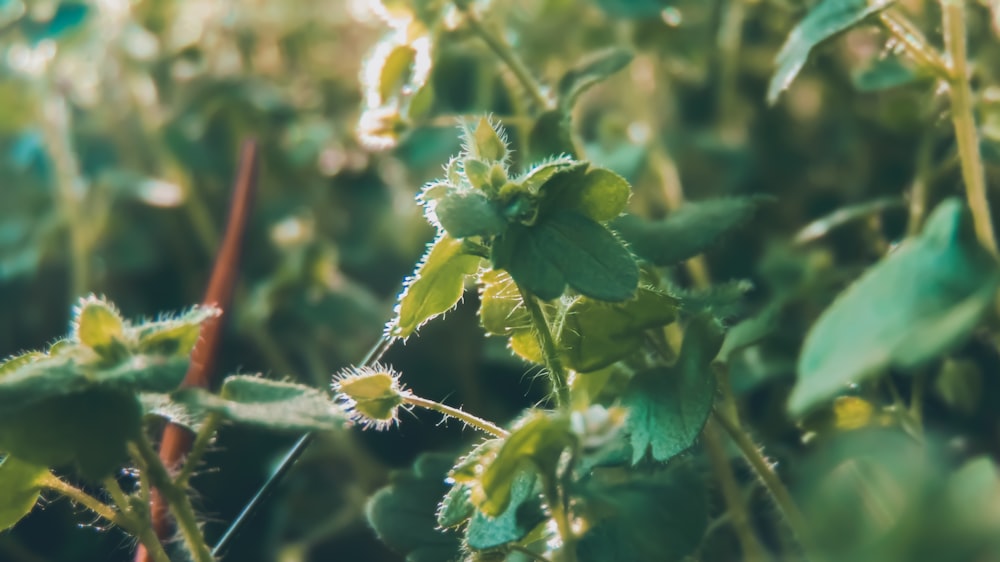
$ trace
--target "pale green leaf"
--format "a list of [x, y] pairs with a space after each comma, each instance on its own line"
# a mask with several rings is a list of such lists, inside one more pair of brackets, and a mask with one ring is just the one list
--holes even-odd
[[25, 516], [32, 511], [40, 496], [41, 482], [48, 472], [47, 467], [30, 464], [8, 455], [0, 463], [0, 533], [12, 527]]
[[558, 84], [559, 100], [560, 106], [567, 111], [571, 110], [579, 96], [589, 88], [623, 69], [633, 60], [634, 56], [631, 52], [620, 48], [611, 48], [590, 55], [586, 59], [563, 75]]

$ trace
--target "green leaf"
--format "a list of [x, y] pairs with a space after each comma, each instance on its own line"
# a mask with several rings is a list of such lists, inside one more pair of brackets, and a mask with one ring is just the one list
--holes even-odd
[[629, 410], [626, 422], [632, 446], [634, 464], [643, 459], [650, 448], [653, 460], [665, 462], [691, 447], [700, 434], [713, 406], [716, 388], [711, 363], [722, 343], [722, 332], [712, 318], [702, 315], [692, 319], [686, 329], [680, 355], [675, 365], [668, 367], [655, 367], [636, 373], [621, 401]]
[[230, 421], [274, 430], [302, 432], [330, 430], [343, 424], [344, 415], [325, 393], [308, 386], [287, 382], [270, 380], [255, 376], [235, 375], [226, 378], [218, 396], [198, 388], [184, 388], [173, 393], [171, 400], [188, 410], [190, 419], [203, 419], [208, 413], [215, 413]]
[[435, 507], [448, 490], [445, 480], [454, 460], [454, 456], [436, 453], [422, 455], [417, 460], [412, 470], [395, 472], [390, 477], [390, 484], [373, 495], [368, 503], [366, 511], [368, 520], [378, 537], [394, 550], [406, 556], [407, 562], [447, 562], [461, 559], [459, 535], [451, 531], [441, 531], [436, 528]]
[[0, 364], [0, 378], [8, 374], [13, 373], [31, 363], [38, 360], [46, 358], [46, 354], [39, 352], [25, 352], [23, 353], [9, 357]]
[[593, 54], [563, 75], [558, 84], [559, 102], [564, 111], [571, 110], [579, 96], [589, 88], [623, 69], [633, 60], [634, 56], [632, 52], [619, 48], [611, 48]]
[[778, 328], [780, 316], [782, 312], [784, 303], [776, 301], [764, 308], [760, 313], [733, 326], [728, 330], [716, 360], [722, 363], [728, 363], [733, 354], [738, 351], [756, 344], [771, 334]]
[[418, 328], [431, 319], [449, 310], [456, 305], [461, 298], [464, 291], [465, 277], [478, 271], [480, 257], [462, 253], [462, 242], [443, 233], [432, 244], [413, 275], [407, 282], [396, 309], [396, 318], [389, 323], [388, 332], [391, 336], [404, 338], [414, 333]]
[[482, 473], [478, 481], [479, 487], [473, 489], [472, 500], [482, 513], [491, 517], [498, 517], [505, 512], [511, 501], [514, 483], [520, 472], [534, 468], [542, 478], [554, 477], [558, 461], [564, 449], [573, 445], [575, 438], [571, 431], [568, 418], [535, 412], [525, 419], [504, 442], [494, 458]]
[[73, 323], [75, 339], [100, 353], [102, 349], [110, 347], [117, 342], [121, 342], [124, 337], [125, 322], [115, 308], [108, 302], [98, 297], [92, 295], [82, 299], [76, 308]]
[[436, 518], [438, 526], [442, 528], [448, 528], [457, 526], [468, 520], [475, 512], [475, 508], [471, 501], [471, 487], [467, 484], [455, 482], [449, 490], [438, 506], [436, 513]]
[[466, 134], [468, 148], [474, 157], [490, 162], [504, 162], [508, 156], [508, 148], [505, 134], [499, 126], [495, 126], [485, 115], [477, 123], [475, 130]]
[[893, 4], [895, 0], [823, 0], [809, 12], [791, 33], [776, 58], [777, 69], [770, 82], [767, 97], [768, 104], [774, 104], [781, 92], [788, 88], [808, 59], [811, 50], [821, 43], [858, 24], [868, 17], [881, 11]]
[[583, 297], [576, 299], [568, 308], [558, 338], [559, 346], [568, 365], [579, 372], [590, 372], [600, 369], [626, 357], [640, 347], [644, 339], [645, 330], [665, 325], [673, 321], [677, 316], [678, 302], [673, 297], [649, 288], [640, 288], [633, 299], [620, 303], [607, 303]]
[[631, 215], [622, 216], [611, 223], [611, 227], [629, 244], [631, 250], [639, 257], [656, 265], [665, 266], [674, 264], [702, 253], [713, 245], [722, 237], [745, 223], [751, 218], [762, 201], [768, 200], [763, 197], [732, 197], [686, 203], [665, 218], [657, 221], [648, 222]]
[[631, 254], [606, 228], [579, 213], [568, 211], [558, 211], [531, 227], [513, 223], [504, 234], [495, 241], [492, 250], [493, 267], [507, 270], [517, 283], [544, 300], [552, 300], [562, 295], [567, 284], [583, 295], [606, 301], [622, 301], [632, 297], [638, 285], [639, 270]]
[[701, 543], [708, 526], [708, 496], [703, 478], [685, 463], [676, 463], [667, 469], [650, 475], [636, 475], [624, 482], [604, 482], [595, 478], [586, 483], [579, 495], [591, 516], [587, 520], [598, 520], [575, 545], [579, 562], [638, 561], [681, 562], [694, 553]]
[[0, 509], [0, 532], [6, 531], [31, 512], [40, 497], [41, 484], [49, 470], [44, 466], [39, 466], [23, 462], [12, 456], [8, 455], [0, 463]]
[[593, 0], [597, 5], [611, 16], [627, 18], [645, 18], [658, 16], [665, 9], [670, 5], [671, 0]]
[[537, 476], [531, 471], [522, 471], [515, 476], [510, 488], [510, 501], [505, 511], [495, 518], [491, 518], [478, 511], [473, 514], [465, 533], [465, 542], [472, 550], [488, 550], [523, 539], [533, 529], [548, 518], [541, 508], [541, 499], [536, 487]]
[[[631, 193], [631, 187], [626, 180], [612, 171], [602, 168], [592, 168], [584, 173], [559, 173], [542, 188], [546, 193], [553, 192], [553, 201], [547, 204], [553, 209], [576, 211], [596, 222], [607, 222], [617, 217], [624, 211]], [[569, 181], [559, 181], [565, 179]]]
[[798, 364], [798, 382], [790, 398], [789, 409], [795, 416], [801, 416], [845, 389], [851, 383], [861, 382], [892, 367], [905, 371], [915, 368], [947, 352], [965, 339], [991, 305], [1000, 279], [996, 262], [976, 241], [969, 218], [961, 202], [952, 198], [941, 203], [928, 220], [924, 231], [918, 238], [905, 241], [898, 249], [869, 270], [825, 311], [807, 335]]
[[491, 269], [480, 273], [480, 305], [479, 312], [480, 322], [487, 334], [505, 336], [511, 335], [514, 331], [530, 329], [532, 325], [530, 315], [522, 302], [520, 292], [510, 275], [502, 270]]
[[138, 437], [142, 428], [142, 409], [136, 397], [132, 392], [103, 388], [92, 388], [84, 391], [54, 397], [34, 403], [30, 408], [22, 408], [15, 411], [0, 408], [0, 449], [27, 463], [49, 467], [54, 467], [75, 464], [83, 478], [95, 481], [109, 475], [126, 460], [126, 442]]
[[378, 90], [381, 102], [385, 103], [398, 95], [405, 85], [410, 81], [412, 68], [416, 58], [416, 51], [410, 45], [401, 45], [394, 48], [384, 60], [379, 77]]
[[161, 355], [189, 356], [198, 340], [203, 325], [211, 320], [219, 318], [223, 313], [218, 307], [198, 305], [174, 317], [166, 317], [156, 321], [141, 324], [133, 328], [138, 344], [137, 348], [139, 353]]
[[506, 221], [486, 196], [478, 190], [452, 193], [440, 199], [434, 207], [434, 213], [439, 223], [452, 238], [458, 239], [473, 236], [492, 236], [502, 233], [506, 225]]
[[565, 155], [574, 158], [578, 157], [572, 137], [570, 118], [567, 112], [558, 109], [546, 111], [540, 115], [533, 126], [528, 138], [529, 156], [528, 161], [540, 161], [556, 156]]

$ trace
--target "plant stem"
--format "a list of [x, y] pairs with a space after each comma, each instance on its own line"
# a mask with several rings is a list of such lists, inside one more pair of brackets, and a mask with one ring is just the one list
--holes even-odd
[[718, 120], [723, 137], [731, 138], [741, 133], [743, 129], [738, 119], [737, 110], [738, 95], [737, 80], [739, 75], [740, 47], [742, 40], [746, 9], [745, 0], [730, 0], [722, 16], [717, 39], [719, 58], [719, 77], [716, 100]]
[[174, 482], [177, 487], [183, 489], [187, 488], [190, 479], [193, 473], [211, 442], [215, 434], [221, 419], [219, 413], [210, 413], [205, 419], [197, 434], [190, 451], [186, 458], [182, 467], [174, 479]]
[[466, 2], [462, 1], [455, 1], [456, 7], [464, 13], [466, 22], [469, 26], [509, 68], [535, 102], [542, 108], [549, 109], [553, 107], [552, 102], [542, 93], [542, 89], [524, 63], [517, 55], [509, 44], [500, 37], [488, 30]]
[[880, 13], [878, 17], [885, 28], [906, 50], [916, 62], [941, 78], [947, 79], [950, 75], [950, 69], [948, 64], [937, 50], [930, 45], [920, 29], [909, 20], [904, 13], [893, 7]]
[[808, 538], [805, 519], [794, 502], [790, 494], [772, 467], [762, 454], [760, 450], [743, 429], [735, 422], [719, 412], [713, 412], [712, 419], [716, 421], [728, 434], [769, 493], [782, 513], [789, 526], [801, 544]]
[[126, 494], [114, 477], [107, 477], [102, 480], [102, 485], [111, 497], [113, 502], [117, 505], [122, 512], [127, 512], [129, 509], [129, 502]]
[[464, 411], [435, 401], [422, 398], [408, 393], [403, 395], [403, 403], [415, 406], [438, 412], [444, 415], [458, 420], [469, 426], [501, 439], [508, 438], [510, 433], [491, 422], [475, 416]]
[[716, 479], [719, 483], [721, 492], [726, 503], [733, 527], [743, 554], [743, 559], [749, 562], [769, 560], [768, 556], [753, 530], [746, 503], [734, 474], [725, 450], [716, 421], [709, 420], [703, 432], [703, 443]]
[[949, 82], [949, 92], [952, 118], [968, 202], [972, 212], [975, 230], [980, 243], [995, 256], [998, 252], [987, 196], [983, 165], [979, 147], [979, 139], [973, 112], [973, 99], [968, 77], [964, 0], [941, 0], [942, 18], [945, 46], [951, 60], [951, 70]]
[[62, 215], [68, 226], [67, 231], [68, 244], [70, 248], [71, 266], [70, 300], [74, 300], [87, 292], [89, 281], [88, 231], [85, 221], [87, 215], [82, 203], [80, 167], [72, 145], [71, 132], [71, 114], [66, 99], [61, 93], [53, 91], [48, 93], [44, 108], [45, 113], [42, 131], [44, 140], [55, 171], [57, 204]]
[[149, 440], [143, 435], [140, 439], [129, 444], [130, 453], [135, 459], [143, 464], [150, 477], [151, 484], [157, 488], [167, 503], [172, 513], [186, 545], [195, 562], [214, 562], [214, 558], [200, 530], [192, 504], [184, 489], [176, 486]]
[[518, 286], [523, 302], [528, 310], [542, 347], [542, 351], [546, 367], [548, 371], [558, 406], [568, 406], [570, 402], [570, 396], [566, 373], [558, 356], [558, 352], [553, 338], [549, 324], [535, 297], [527, 291]]
[[[112, 478], [105, 479], [105, 485], [118, 507], [118, 511], [83, 491], [65, 482], [49, 472], [42, 482], [43, 487], [54, 491], [85, 507], [102, 518], [119, 527], [138, 538], [150, 554], [154, 562], [171, 562], [148, 522], [140, 520], [125, 511], [128, 505], [127, 498], [122, 490]], [[112, 486], [108, 487], [108, 481], [115, 482]]]

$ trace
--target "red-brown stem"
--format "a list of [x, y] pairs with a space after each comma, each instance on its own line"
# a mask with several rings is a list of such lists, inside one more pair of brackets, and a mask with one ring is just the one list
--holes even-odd
[[[218, 307], [224, 311], [230, 304], [236, 283], [242, 245], [256, 190], [258, 159], [258, 149], [256, 141], [250, 140], [243, 143], [237, 175], [230, 205], [228, 220], [223, 241], [215, 260], [203, 303]], [[206, 388], [210, 385], [222, 331], [224, 315], [206, 321], [202, 328], [199, 341], [192, 354], [190, 365], [181, 386]], [[174, 471], [191, 447], [193, 436], [189, 431], [178, 425], [167, 424], [160, 443], [159, 456], [168, 470]], [[161, 540], [169, 537], [171, 529], [167, 505], [160, 493], [154, 488], [151, 495], [151, 516], [154, 529]], [[151, 562], [145, 549], [140, 545], [136, 552], [135, 562]]]

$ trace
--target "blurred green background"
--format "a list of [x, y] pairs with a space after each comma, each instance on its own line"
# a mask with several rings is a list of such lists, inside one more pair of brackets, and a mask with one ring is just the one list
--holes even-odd
[[[361, 359], [382, 331], [402, 282], [433, 235], [413, 197], [458, 148], [456, 118], [489, 112], [508, 124], [516, 148], [529, 115], [523, 93], [494, 55], [454, 17], [433, 30], [430, 104], [377, 145], [355, 131], [364, 111], [379, 110], [366, 95], [365, 62], [380, 41], [396, 41], [410, 3], [369, 0], [0, 0], [0, 356], [39, 347], [66, 332], [72, 302], [89, 291], [105, 295], [133, 319], [183, 308], [200, 301], [222, 232], [240, 143], [253, 136], [261, 144], [260, 190], [246, 240], [237, 299], [229, 311], [219, 364], [220, 372], [263, 372], [327, 388], [333, 372]], [[626, 176], [633, 184], [632, 212], [659, 218], [683, 195], [694, 200], [727, 195], [768, 194], [776, 197], [746, 230], [708, 255], [708, 269], [716, 282], [750, 280], [753, 288], [727, 315], [734, 321], [778, 301], [780, 329], [738, 361], [732, 377], [745, 402], [744, 414], [778, 459], [797, 457], [802, 445], [783, 408], [802, 336], [834, 294], [905, 233], [908, 192], [920, 181], [933, 203], [962, 189], [948, 122], [932, 83], [915, 74], [874, 29], [862, 27], [822, 49], [774, 108], [764, 103], [775, 54], [810, 2], [800, 0], [594, 0], [476, 1], [485, 22], [508, 39], [540, 80], [549, 86], [588, 52], [621, 45], [637, 53], [630, 67], [587, 93], [574, 114], [576, 130], [589, 158]], [[230, 548], [228, 560], [397, 560], [375, 540], [364, 519], [364, 502], [394, 468], [406, 466], [422, 451], [456, 450], [475, 438], [456, 424], [440, 425], [438, 415], [405, 415], [398, 429], [382, 433], [350, 431], [320, 438]], [[472, 292], [463, 306], [386, 355], [413, 390], [503, 423], [544, 397], [544, 384], [499, 341], [480, 336]], [[297, 437], [231, 429], [224, 431], [193, 485], [213, 543]], [[126, 560], [132, 545], [123, 533], [94, 528], [89, 515], [55, 499], [0, 539], [0, 559], [16, 562]], [[977, 58], [981, 115], [990, 183], [1000, 181], [1000, 56], [998, 15], [975, 3], [969, 29]], [[960, 411], [934, 395], [928, 405], [941, 432], [964, 435], [963, 447], [996, 453], [997, 383], [985, 379], [972, 405]], [[877, 205], [816, 240], [802, 227], [838, 209], [875, 201]], [[994, 348], [976, 339], [960, 354], [976, 371], [997, 368]], [[935, 21], [933, 2], [906, 2], [918, 21]], [[448, 10], [447, 2], [413, 2], [422, 10]], [[679, 288], [691, 281], [678, 270]]]

